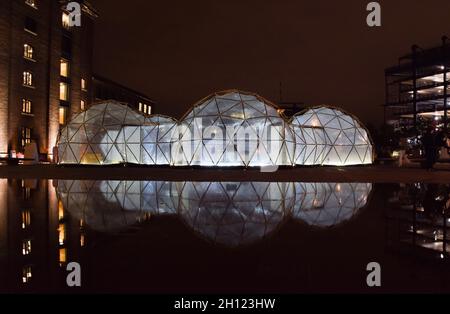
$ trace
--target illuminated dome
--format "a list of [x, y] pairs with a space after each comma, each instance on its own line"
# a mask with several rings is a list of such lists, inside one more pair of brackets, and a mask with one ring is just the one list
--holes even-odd
[[169, 165], [171, 162], [171, 146], [172, 138], [177, 126], [177, 121], [171, 117], [160, 115], [152, 115], [147, 117], [147, 121], [151, 123], [142, 129], [142, 147], [143, 153], [141, 154], [142, 158], [140, 163], [148, 165]]
[[294, 204], [294, 192], [292, 183], [270, 182], [179, 182], [180, 192], [179, 213], [189, 227], [211, 242], [220, 244], [230, 247], [235, 247], [252, 243], [262, 239], [277, 228], [287, 215], [290, 209]]
[[170, 147], [171, 131], [176, 127], [176, 121], [168, 117], [160, 116], [153, 116], [147, 117], [125, 105], [114, 101], [107, 101], [92, 105], [89, 109], [78, 114], [61, 130], [57, 141], [58, 155], [58, 163], [63, 164], [109, 164], [130, 163], [150, 165], [163, 164], [170, 164]]
[[57, 180], [57, 192], [58, 198], [62, 203], [64, 208], [73, 216], [77, 219], [83, 219], [87, 226], [94, 230], [104, 232], [116, 232], [136, 224], [150, 215], [175, 214], [177, 209], [171, 194], [172, 183], [163, 181], [124, 181], [108, 180], [102, 181], [80, 180]]
[[292, 132], [273, 104], [257, 95], [234, 90], [212, 94], [199, 102], [181, 119], [174, 146], [173, 155], [173, 164], [178, 165], [223, 166], [266, 166], [293, 165], [294, 140]]
[[296, 200], [292, 215], [296, 219], [298, 219], [310, 225], [322, 227], [332, 227], [352, 218], [361, 208], [365, 206], [372, 189], [372, 184], [368, 183], [295, 183]]
[[372, 143], [368, 132], [356, 118], [338, 109], [330, 107], [318, 107], [307, 110], [303, 113], [295, 115], [291, 121], [291, 127], [295, 135], [296, 142], [295, 155], [295, 163], [299, 165], [333, 165], [338, 166], [368, 164], [373, 163]]

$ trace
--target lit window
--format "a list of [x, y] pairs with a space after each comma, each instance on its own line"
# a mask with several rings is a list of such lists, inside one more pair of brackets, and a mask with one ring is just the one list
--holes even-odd
[[34, 0], [25, 0], [25, 3], [30, 6], [36, 9], [37, 9], [36, 1]]
[[33, 60], [33, 47], [28, 44], [24, 44], [24, 58], [26, 58], [32, 60]]
[[84, 91], [88, 90], [87, 89], [87, 84], [85, 79], [81, 79], [81, 89]]
[[65, 263], [67, 259], [66, 258], [66, 248], [60, 248], [59, 251], [59, 262], [60, 264]]
[[22, 222], [21, 227], [23, 228], [21, 229], [26, 229], [30, 226], [31, 222], [31, 215], [30, 210], [23, 210], [21, 214]]
[[80, 246], [83, 247], [85, 246], [85, 236], [82, 232], [80, 235]]
[[30, 266], [24, 266], [22, 270], [22, 281], [23, 283], [27, 283], [31, 280], [32, 276], [32, 267]]
[[67, 12], [63, 12], [62, 15], [62, 26], [67, 29], [70, 28], [70, 17], [68, 13]]
[[32, 112], [32, 104], [31, 100], [27, 99], [22, 99], [22, 113], [29, 114], [33, 113]]
[[32, 143], [31, 142], [32, 129], [26, 127], [22, 127], [21, 130], [21, 142], [22, 148], [24, 148], [26, 144]]
[[67, 101], [69, 100], [69, 88], [68, 84], [64, 82], [60, 82], [60, 100]]
[[64, 77], [68, 77], [69, 75], [69, 62], [67, 60], [63, 59], [61, 59], [60, 62], [60, 76]]
[[31, 240], [29, 239], [25, 240], [23, 240], [22, 245], [22, 255], [27, 255], [31, 253]]
[[61, 125], [65, 125], [66, 123], [67, 110], [66, 107], [64, 107], [60, 106], [59, 109], [59, 124]]
[[141, 102], [139, 102], [139, 111], [149, 115], [151, 114], [151, 106]]
[[58, 235], [59, 243], [60, 245], [64, 245], [66, 236], [65, 224], [64, 223], [60, 223], [58, 229]]
[[64, 209], [63, 204], [61, 200], [59, 200], [58, 203], [58, 220], [60, 220], [64, 219]]
[[82, 111], [85, 110], [85, 102], [86, 101], [82, 100], [80, 102], [80, 108]]
[[28, 71], [24, 71], [23, 74], [23, 85], [26, 86], [33, 86], [33, 77], [32, 73]]

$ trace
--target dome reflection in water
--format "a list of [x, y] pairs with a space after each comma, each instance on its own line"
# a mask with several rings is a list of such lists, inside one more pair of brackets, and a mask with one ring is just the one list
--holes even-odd
[[154, 181], [98, 181], [58, 180], [57, 185], [57, 193], [66, 210], [77, 219], [82, 219], [91, 229], [102, 232], [117, 232], [127, 228], [152, 215], [177, 215], [191, 229], [211, 242], [231, 247], [250, 244], [266, 237], [279, 227], [287, 219], [294, 219], [302, 221], [309, 225], [321, 227], [333, 227], [351, 218], [365, 205], [372, 189], [372, 183], [322, 183], [278, 182], [180, 182]]

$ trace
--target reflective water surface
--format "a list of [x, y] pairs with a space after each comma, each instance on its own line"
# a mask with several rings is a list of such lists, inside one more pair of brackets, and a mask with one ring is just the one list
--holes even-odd
[[[422, 184], [322, 183], [290, 182], [196, 182], [126, 181], [24, 180], [0, 179], [0, 292], [159, 292], [184, 293], [227, 292], [238, 293], [279, 292], [450, 292], [450, 272], [448, 238], [450, 185]], [[80, 263], [82, 270], [82, 288], [66, 287], [66, 264], [73, 261]], [[366, 282], [366, 264], [374, 261], [380, 263], [382, 270], [382, 287], [368, 288]]]

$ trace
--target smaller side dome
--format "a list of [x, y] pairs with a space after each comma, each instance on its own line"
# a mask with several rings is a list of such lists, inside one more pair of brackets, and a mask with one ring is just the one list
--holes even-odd
[[326, 106], [312, 108], [294, 116], [291, 121], [291, 127], [295, 135], [296, 142], [295, 163], [301, 165], [330, 165], [339, 166], [369, 164], [373, 163], [373, 148], [369, 133], [357, 118], [337, 108]]
[[127, 163], [142, 164], [170, 164], [170, 146], [171, 132], [176, 126], [176, 120], [165, 116], [145, 116], [124, 104], [114, 101], [105, 101], [92, 105], [86, 110], [78, 114], [61, 130], [57, 140], [58, 158], [58, 164], [79, 164], [98, 165]]

